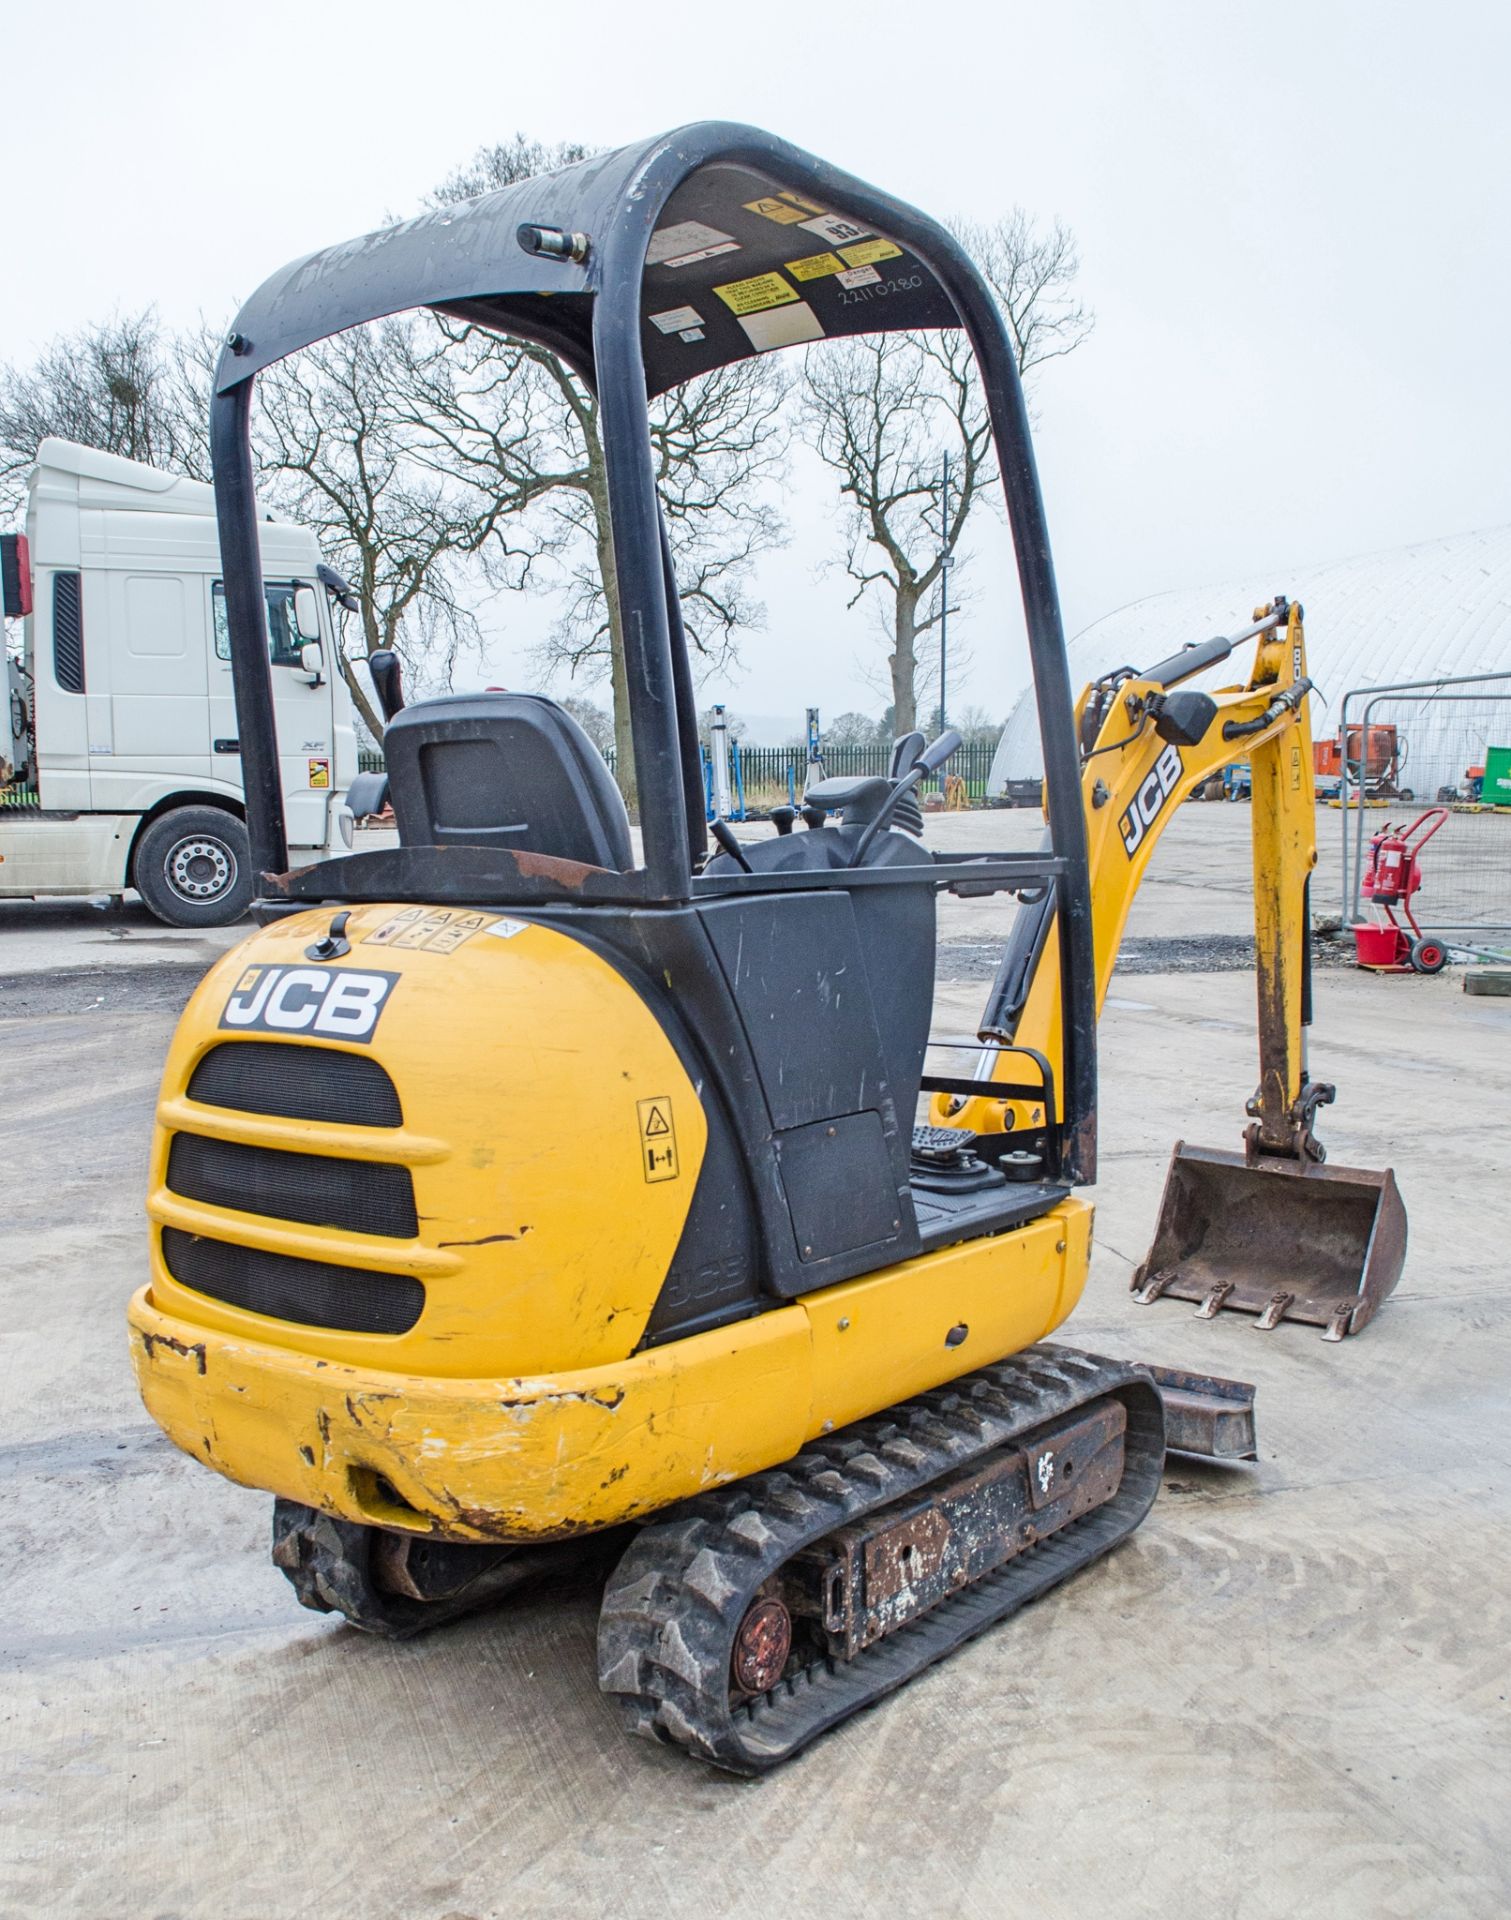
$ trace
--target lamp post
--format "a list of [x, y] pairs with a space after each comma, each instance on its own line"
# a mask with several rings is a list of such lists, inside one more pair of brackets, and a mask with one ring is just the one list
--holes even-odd
[[941, 533], [942, 547], [940, 563], [941, 602], [940, 619], [940, 667], [939, 726], [941, 733], [947, 725], [947, 649], [948, 581], [951, 558], [949, 530], [950, 457], [947, 452], [943, 458], [941, 486]]

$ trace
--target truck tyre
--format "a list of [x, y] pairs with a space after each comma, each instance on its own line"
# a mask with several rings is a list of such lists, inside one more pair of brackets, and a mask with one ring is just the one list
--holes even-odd
[[152, 822], [140, 836], [133, 860], [132, 881], [152, 914], [168, 924], [185, 928], [230, 925], [247, 911], [253, 892], [249, 839], [243, 822], [214, 806], [189, 806], [173, 809]]

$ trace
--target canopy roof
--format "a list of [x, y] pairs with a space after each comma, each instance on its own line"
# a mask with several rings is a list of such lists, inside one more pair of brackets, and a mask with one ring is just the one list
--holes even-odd
[[[405, 221], [305, 257], [270, 277], [242, 308], [217, 375], [223, 393], [289, 353], [354, 325], [422, 306], [548, 345], [591, 382], [594, 296], [607, 293], [638, 305], [648, 395], [656, 395], [704, 372], [770, 350], [828, 336], [958, 325], [958, 313], [918, 249], [940, 260], [956, 244], [926, 216], [767, 133], [734, 123], [703, 122]], [[558, 259], [527, 251], [517, 235], [523, 225], [586, 235], [585, 260]]]

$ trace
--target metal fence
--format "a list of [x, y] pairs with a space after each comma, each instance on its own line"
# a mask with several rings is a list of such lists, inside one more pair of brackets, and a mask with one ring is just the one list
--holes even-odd
[[[747, 810], [759, 810], [801, 797], [807, 762], [806, 746], [776, 747], [739, 744], [740, 781]], [[961, 777], [970, 800], [984, 800], [996, 741], [963, 743], [941, 774], [923, 783], [923, 791], [941, 791], [945, 774]], [[824, 749], [824, 769], [830, 777], [880, 776], [888, 773], [891, 745], [869, 747], [836, 747]], [[358, 761], [363, 772], [380, 772], [384, 764], [381, 751], [362, 751]], [[612, 747], [604, 756], [612, 771], [616, 759]]]
[[[1496, 805], [1484, 786], [1484, 771], [1491, 748], [1511, 748], [1511, 676], [1510, 672], [1349, 691], [1340, 708], [1340, 737], [1354, 742], [1352, 759], [1344, 756], [1340, 802], [1343, 863], [1342, 908], [1345, 925], [1369, 917], [1362, 886], [1370, 836], [1386, 824], [1408, 824], [1429, 807], [1442, 804], [1450, 813], [1422, 854], [1422, 886], [1412, 903], [1422, 927], [1442, 937], [1511, 932], [1511, 805]], [[1380, 728], [1395, 728], [1396, 756], [1392, 776], [1383, 782], [1369, 779], [1368, 749]]]

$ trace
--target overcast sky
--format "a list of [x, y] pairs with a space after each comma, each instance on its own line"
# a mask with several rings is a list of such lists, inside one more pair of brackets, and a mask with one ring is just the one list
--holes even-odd
[[[0, 264], [0, 358], [26, 359], [60, 328], [154, 302], [170, 324], [221, 314], [286, 260], [400, 214], [477, 146], [514, 133], [612, 146], [697, 117], [739, 118], [773, 130], [936, 214], [989, 219], [1015, 202], [1074, 228], [1098, 329], [1086, 349], [1046, 370], [1038, 395], [1038, 447], [1069, 630], [1133, 598], [1210, 579], [1251, 577], [1255, 596], [1284, 588], [1286, 567], [1510, 520], [1511, 157], [1505, 96], [1511, 17], [1505, 5], [1275, 0], [1243, 7], [1214, 0], [972, 0], [773, 9], [580, 0], [577, 6], [258, 0], [237, 9], [154, 0], [57, 0], [8, 10], [0, 146], [6, 194]], [[799, 477], [801, 535], [761, 576], [770, 625], [744, 642], [745, 669], [705, 692], [760, 715], [883, 705], [864, 677], [881, 651], [836, 579], [815, 574], [834, 534]], [[1024, 672], [1009, 572], [983, 556], [961, 632], [974, 653], [966, 696], [1004, 714]], [[530, 626], [508, 606], [491, 673], [522, 680], [516, 637]]]

